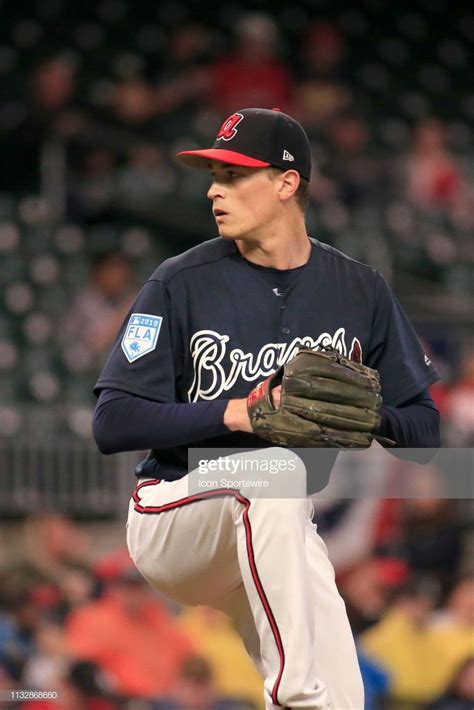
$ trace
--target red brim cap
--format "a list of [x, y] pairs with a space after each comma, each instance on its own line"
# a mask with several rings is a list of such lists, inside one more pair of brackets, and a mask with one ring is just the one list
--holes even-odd
[[216, 148], [188, 151], [182, 151], [177, 154], [177, 159], [181, 162], [191, 167], [204, 169], [209, 167], [209, 162], [214, 161], [247, 167], [259, 168], [268, 167], [272, 164], [234, 151]]

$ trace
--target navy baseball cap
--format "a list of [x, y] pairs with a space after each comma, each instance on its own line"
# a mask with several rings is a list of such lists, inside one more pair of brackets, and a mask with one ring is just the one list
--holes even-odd
[[240, 166], [260, 168], [272, 166], [285, 170], [294, 169], [305, 179], [309, 181], [311, 173], [311, 152], [308, 138], [302, 126], [294, 119], [279, 109], [248, 108], [235, 112], [223, 122], [212, 148], [206, 149], [183, 151], [177, 154], [177, 159], [188, 166], [198, 168], [208, 168], [211, 160]]

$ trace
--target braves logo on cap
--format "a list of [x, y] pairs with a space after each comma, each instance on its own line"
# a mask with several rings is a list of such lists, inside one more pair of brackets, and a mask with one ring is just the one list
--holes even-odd
[[227, 141], [233, 138], [236, 134], [238, 129], [235, 127], [243, 120], [244, 116], [240, 113], [235, 113], [227, 118], [222, 125], [217, 135], [216, 140], [222, 139]]

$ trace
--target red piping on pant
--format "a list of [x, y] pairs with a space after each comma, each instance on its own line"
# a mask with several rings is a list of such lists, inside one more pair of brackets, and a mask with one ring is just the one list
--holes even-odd
[[158, 484], [161, 480], [150, 480], [138, 484], [133, 492], [134, 508], [136, 512], [143, 514], [158, 514], [209, 498], [231, 496], [244, 506], [243, 519], [245, 530], [247, 551], [252, 577], [272, 631], [280, 659], [280, 666], [278, 675], [272, 690], [271, 696], [273, 704], [281, 706], [278, 700], [278, 692], [285, 665], [285, 655], [280, 633], [257, 570], [252, 542], [252, 531], [249, 516], [251, 501], [243, 496], [239, 491], [228, 489], [218, 489], [186, 497], [161, 506], [141, 506], [138, 492], [141, 488]]

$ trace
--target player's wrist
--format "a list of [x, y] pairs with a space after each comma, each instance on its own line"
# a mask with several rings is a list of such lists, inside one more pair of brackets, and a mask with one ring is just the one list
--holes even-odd
[[247, 400], [245, 399], [233, 399], [229, 401], [224, 412], [224, 425], [231, 431], [238, 431], [251, 432], [252, 428], [248, 414], [247, 407]]

